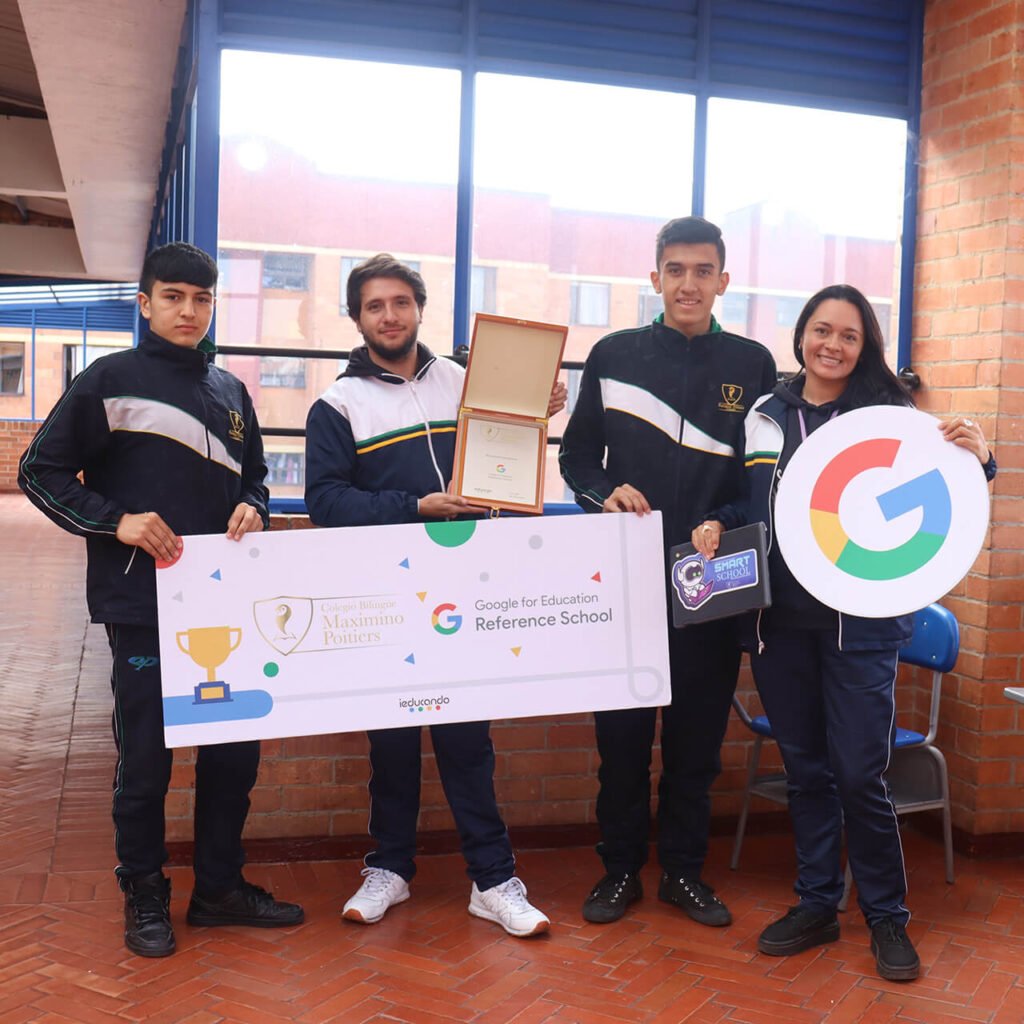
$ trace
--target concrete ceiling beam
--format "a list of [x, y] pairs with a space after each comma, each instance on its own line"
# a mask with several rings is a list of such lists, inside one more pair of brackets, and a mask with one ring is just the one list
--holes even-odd
[[71, 229], [20, 225], [0, 224], [0, 272], [43, 277], [69, 277], [76, 278], [88, 276], [77, 242], [75, 232]]
[[20, 13], [35, 67], [85, 267], [90, 277], [130, 281], [137, 273], [143, 258], [151, 220], [186, 0], [76, 0], [72, 17], [66, 0], [19, 0]]
[[66, 192], [49, 124], [46, 120], [14, 117], [0, 117], [0, 194], [4, 195], [66, 199]]

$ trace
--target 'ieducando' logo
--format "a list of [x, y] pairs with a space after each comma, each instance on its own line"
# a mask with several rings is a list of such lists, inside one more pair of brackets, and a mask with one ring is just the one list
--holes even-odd
[[398, 707], [411, 713], [439, 712], [451, 702], [447, 696], [442, 695], [437, 697], [417, 698], [407, 698], [399, 699]]

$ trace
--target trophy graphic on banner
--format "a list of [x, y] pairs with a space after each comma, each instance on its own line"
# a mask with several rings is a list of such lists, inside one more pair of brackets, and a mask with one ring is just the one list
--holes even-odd
[[176, 641], [180, 650], [187, 655], [200, 667], [206, 670], [207, 680], [194, 686], [195, 705], [222, 702], [232, 701], [229, 684], [216, 678], [216, 670], [240, 644], [243, 630], [234, 627], [217, 626], [194, 628], [176, 633]]

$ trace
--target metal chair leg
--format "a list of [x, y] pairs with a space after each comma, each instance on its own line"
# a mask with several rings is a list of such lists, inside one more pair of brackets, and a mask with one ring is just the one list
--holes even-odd
[[730, 864], [732, 871], [737, 869], [748, 816], [752, 788], [758, 770], [763, 737], [757, 734], [752, 751], [751, 758], [741, 811], [739, 817]]
[[945, 858], [946, 879], [948, 884], [954, 884], [955, 879], [954, 870], [952, 831], [951, 826], [951, 812], [947, 766], [943, 753], [937, 748], [930, 746], [929, 750], [936, 759], [940, 769], [942, 798], [943, 831]]

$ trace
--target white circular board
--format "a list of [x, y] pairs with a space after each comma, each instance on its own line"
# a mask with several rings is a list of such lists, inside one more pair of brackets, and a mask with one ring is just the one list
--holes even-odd
[[842, 612], [872, 618], [889, 617], [915, 611], [942, 597], [966, 575], [981, 549], [989, 519], [989, 493], [980, 463], [972, 453], [944, 440], [936, 418], [905, 407], [875, 406], [851, 411], [821, 426], [800, 445], [780, 478], [775, 508], [775, 531], [781, 552], [796, 579], [817, 599]]

